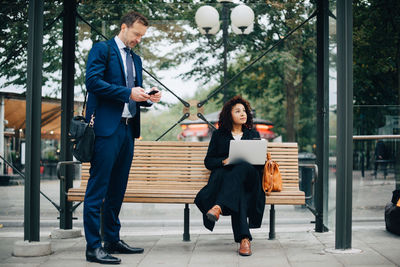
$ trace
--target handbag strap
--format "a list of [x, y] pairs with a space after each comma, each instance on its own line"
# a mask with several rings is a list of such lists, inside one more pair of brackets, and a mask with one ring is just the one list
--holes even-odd
[[[110, 58], [110, 45], [106, 42], [107, 47], [108, 49], [107, 54], [107, 58], [106, 62], [105, 69], [104, 73], [106, 73], [108, 70]], [[84, 114], [86, 106], [87, 100], [88, 91], [86, 89], [85, 91], [85, 95], [84, 102], [82, 110], [82, 116], [84, 117], [85, 114]], [[95, 110], [92, 115], [92, 117], [94, 116], [95, 112]]]
[[81, 114], [84, 118], [85, 113], [84, 115], [85, 112], [85, 110], [87, 99], [87, 94], [88, 94], [87, 90], [85, 90], [85, 94], [83, 106], [82, 110], [82, 114]]

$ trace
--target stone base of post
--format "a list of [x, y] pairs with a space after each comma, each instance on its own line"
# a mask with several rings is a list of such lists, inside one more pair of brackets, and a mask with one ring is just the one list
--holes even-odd
[[76, 229], [56, 229], [52, 230], [51, 234], [51, 238], [54, 239], [65, 239], [81, 237], [82, 236], [82, 232], [81, 229], [80, 229], [74, 228]]
[[331, 248], [328, 248], [324, 249], [325, 252], [333, 254], [359, 254], [363, 252], [362, 250], [358, 249], [351, 248], [349, 249], [337, 249]]
[[51, 246], [50, 242], [43, 242], [31, 241], [33, 242], [25, 241], [16, 241], [14, 245], [13, 252], [13, 256], [18, 257], [33, 257], [46, 256], [51, 254], [52, 253]]

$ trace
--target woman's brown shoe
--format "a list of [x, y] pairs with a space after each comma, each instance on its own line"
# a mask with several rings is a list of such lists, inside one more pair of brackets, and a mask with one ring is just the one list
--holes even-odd
[[218, 205], [214, 205], [207, 213], [206, 215], [209, 220], [215, 222], [219, 220], [219, 217], [222, 211], [221, 210], [220, 206]]
[[242, 256], [248, 256], [252, 255], [251, 249], [251, 245], [249, 239], [247, 238], [243, 238], [245, 239], [242, 239], [240, 244], [239, 253]]

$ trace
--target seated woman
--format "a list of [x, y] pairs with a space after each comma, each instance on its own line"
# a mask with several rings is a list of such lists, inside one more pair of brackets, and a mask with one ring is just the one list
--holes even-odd
[[234, 238], [235, 242], [240, 243], [239, 255], [248, 256], [252, 255], [250, 243], [252, 239], [249, 228], [259, 228], [261, 225], [265, 204], [265, 195], [262, 189], [262, 174], [263, 166], [254, 166], [244, 161], [228, 165], [229, 161], [228, 155], [229, 151], [230, 140], [237, 139], [248, 140], [261, 138], [259, 133], [253, 129], [253, 120], [249, 103], [240, 96], [235, 96], [224, 105], [219, 117], [219, 129], [213, 132], [212, 136], [204, 162], [207, 169], [211, 170], [211, 174], [207, 185], [200, 190], [195, 199], [195, 203], [203, 214], [203, 222], [205, 227], [211, 231], [213, 230], [215, 223], [219, 218], [220, 214], [225, 215], [231, 215], [231, 220]]

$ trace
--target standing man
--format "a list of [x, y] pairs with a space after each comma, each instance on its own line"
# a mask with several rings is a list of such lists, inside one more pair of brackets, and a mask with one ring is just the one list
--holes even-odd
[[[133, 248], [120, 239], [119, 233], [121, 225], [118, 217], [126, 189], [129, 172], [133, 156], [134, 138], [140, 137], [140, 106], [150, 106], [155, 102], [159, 102], [162, 94], [155, 87], [151, 90], [157, 92], [150, 95], [142, 88], [142, 65], [141, 58], [130, 50], [141, 41], [148, 28], [148, 20], [139, 13], [132, 11], [125, 15], [121, 19], [119, 34], [109, 41], [94, 44], [89, 54], [86, 72], [86, 86], [89, 93], [86, 114], [87, 122], [94, 116], [94, 130], [96, 135], [94, 152], [91, 162], [90, 177], [86, 191], [84, 205], [84, 227], [87, 244], [86, 251], [86, 257], [87, 261], [105, 264], [119, 264], [121, 260], [109, 254], [114, 253], [143, 253], [143, 248]], [[102, 246], [100, 234], [100, 209], [103, 204], [104, 215], [104, 249]]]

